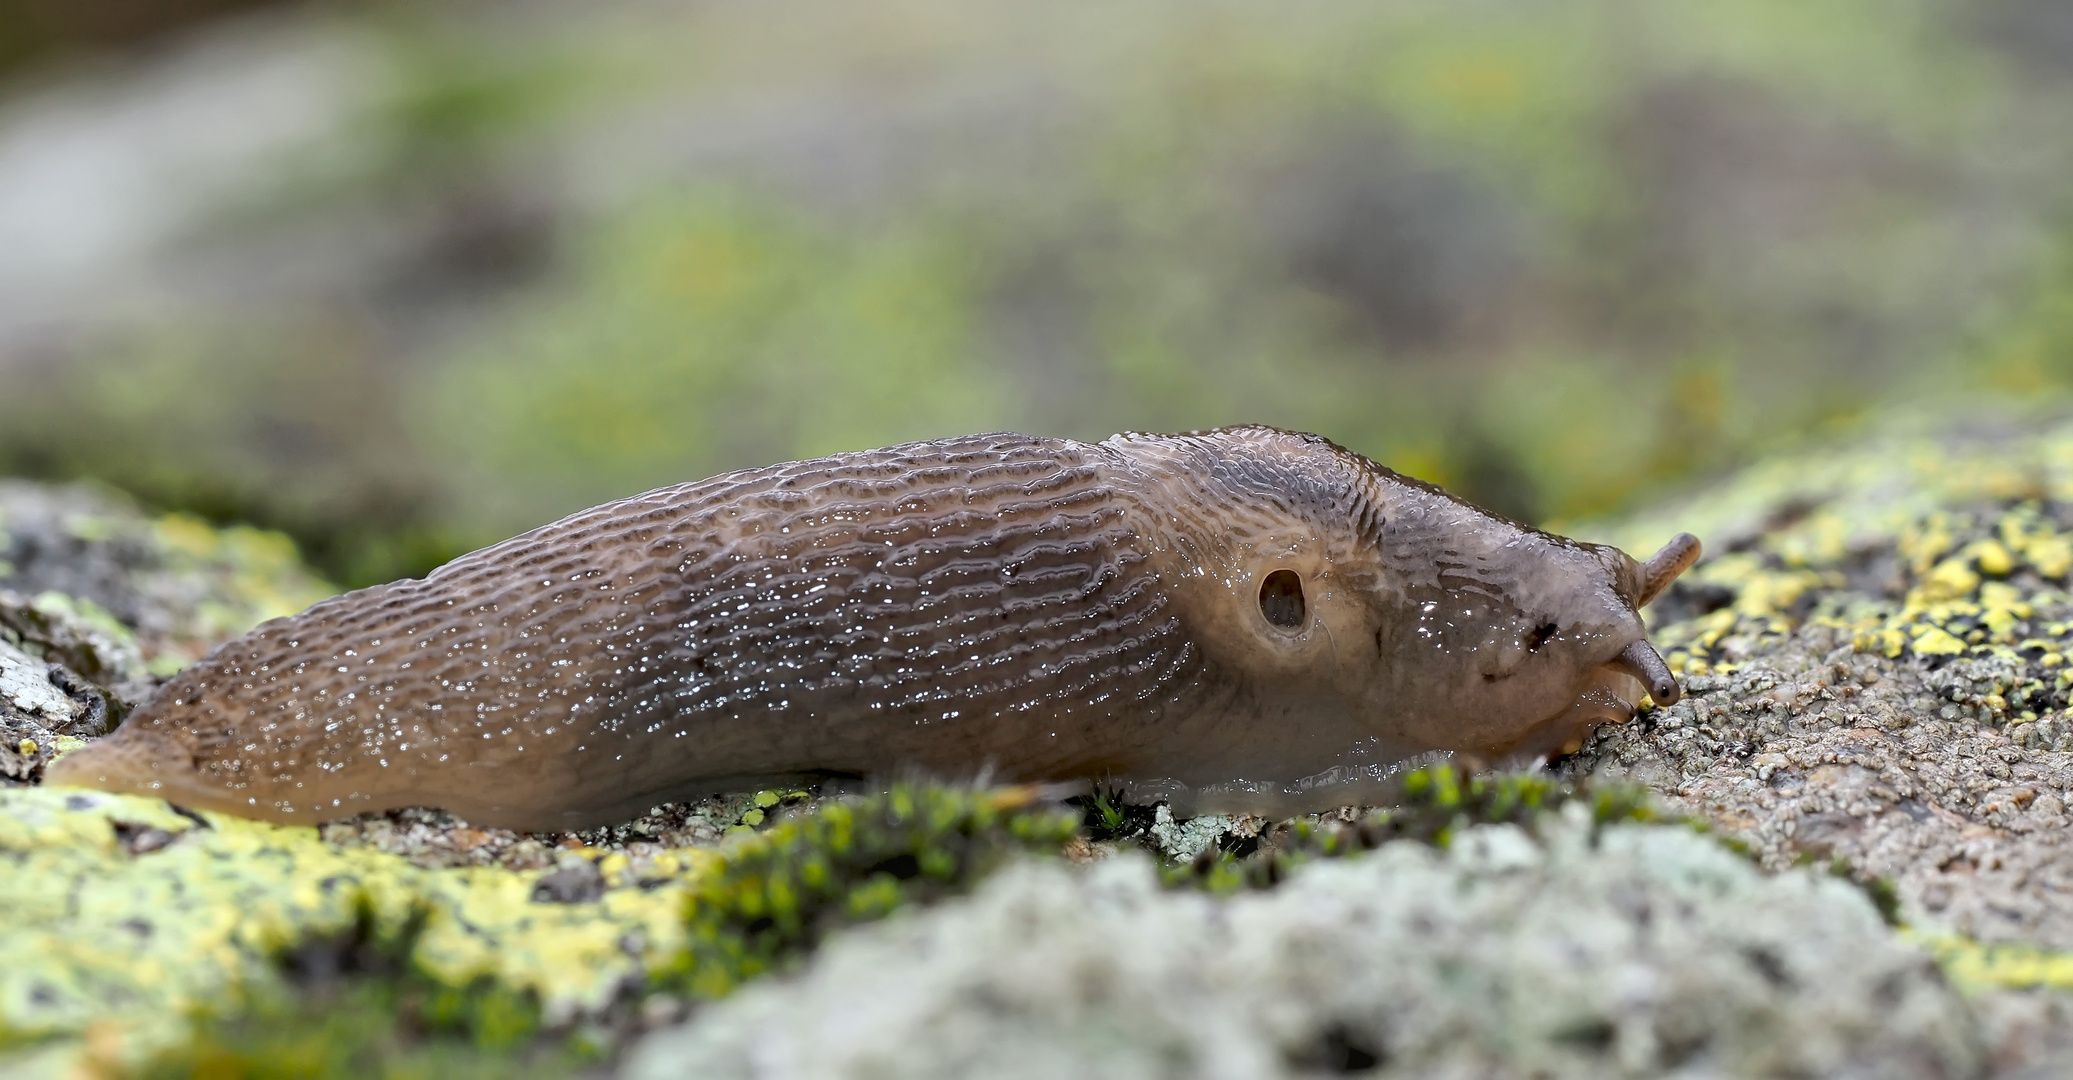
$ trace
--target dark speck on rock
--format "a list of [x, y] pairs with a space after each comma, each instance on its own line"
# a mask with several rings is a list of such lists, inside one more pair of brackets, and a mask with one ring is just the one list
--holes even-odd
[[118, 822], [114, 826], [119, 841], [127, 852], [133, 855], [142, 855], [157, 851], [173, 843], [178, 837], [172, 832], [158, 828]]
[[1307, 1070], [1329, 1074], [1355, 1074], [1376, 1071], [1385, 1061], [1382, 1049], [1353, 1025], [1334, 1023], [1324, 1029], [1304, 1052], [1291, 1055], [1291, 1064]]
[[572, 904], [597, 902], [606, 890], [603, 875], [596, 865], [586, 860], [567, 864], [542, 876], [536, 883], [531, 894], [531, 900], [536, 903], [551, 903]]

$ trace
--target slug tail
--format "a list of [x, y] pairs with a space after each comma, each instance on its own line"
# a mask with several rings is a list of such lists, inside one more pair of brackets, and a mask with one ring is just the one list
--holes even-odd
[[184, 793], [195, 770], [192, 754], [179, 741], [161, 732], [126, 726], [116, 734], [73, 752], [46, 766], [43, 783], [48, 786], [81, 786], [113, 792], [170, 798], [176, 791]]

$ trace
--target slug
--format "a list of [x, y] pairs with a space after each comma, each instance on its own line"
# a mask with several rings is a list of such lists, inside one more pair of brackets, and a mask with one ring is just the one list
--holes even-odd
[[442, 807], [476, 824], [545, 832], [621, 821], [665, 800], [790, 782], [908, 772], [1032, 782], [1094, 779], [1178, 798], [1194, 808], [1312, 810], [1345, 804], [1419, 755], [1453, 751], [1478, 761], [1529, 760], [1571, 749], [1598, 723], [1629, 720], [1643, 691], [1668, 704], [1680, 693], [1637, 613], [1699, 556], [1699, 542], [1683, 534], [1647, 561], [1511, 523], [1315, 436], [1247, 426], [1178, 435], [1123, 434], [1097, 444], [1010, 434], [957, 437], [736, 472], [610, 502], [452, 561], [428, 575], [337, 596], [229, 642], [179, 674], [108, 737], [52, 764], [45, 780], [157, 795], [183, 805], [295, 823], [413, 805]]

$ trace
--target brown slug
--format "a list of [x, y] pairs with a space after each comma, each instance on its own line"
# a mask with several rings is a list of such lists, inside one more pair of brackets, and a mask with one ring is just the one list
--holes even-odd
[[53, 763], [46, 780], [162, 796], [177, 803], [292, 823], [413, 805], [441, 806], [476, 824], [549, 831], [622, 820], [664, 800], [811, 779], [904, 772], [1023, 781], [1095, 779], [1179, 798], [1188, 806], [1292, 812], [1345, 804], [1419, 754], [1452, 750], [1482, 761], [1533, 759], [1574, 747], [1598, 722], [1628, 720], [1643, 690], [1668, 704], [1680, 691], [1636, 614], [1699, 556], [1699, 542], [1683, 534], [1646, 562], [1500, 519], [1317, 437], [1252, 425], [1176, 436], [1122, 434], [1099, 444], [1007, 434], [959, 437], [746, 470], [607, 503], [455, 560], [426, 576], [348, 593], [258, 628], [183, 671], [109, 737]]

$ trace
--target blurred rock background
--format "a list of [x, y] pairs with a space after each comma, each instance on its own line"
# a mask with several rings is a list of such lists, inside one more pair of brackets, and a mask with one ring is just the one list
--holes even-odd
[[1002, 427], [1079, 437], [1257, 421], [1311, 430], [1534, 521], [1618, 510], [1778, 446], [1912, 402], [1978, 393], [2056, 394], [2073, 371], [2073, 10], [2046, 0], [1701, 0], [1665, 6], [1629, 0], [1297, 0], [1288, 4], [747, 0], [286, 5], [242, 0], [0, 0], [0, 474], [104, 480], [158, 506], [284, 529], [342, 583], [385, 581], [597, 501], [730, 468], [950, 433]]

